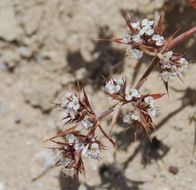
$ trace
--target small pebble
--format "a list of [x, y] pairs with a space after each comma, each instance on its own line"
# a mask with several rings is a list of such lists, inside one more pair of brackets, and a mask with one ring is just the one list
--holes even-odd
[[175, 166], [170, 166], [169, 168], [169, 172], [175, 175], [179, 172], [179, 169]]
[[19, 114], [17, 113], [15, 116], [14, 122], [17, 124], [20, 124], [21, 122], [21, 118]]

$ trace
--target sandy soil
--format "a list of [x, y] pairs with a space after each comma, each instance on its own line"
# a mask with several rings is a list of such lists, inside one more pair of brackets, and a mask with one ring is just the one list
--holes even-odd
[[[196, 66], [193, 62], [183, 78], [184, 84], [177, 79], [171, 82], [170, 89], [170, 97], [164, 96], [158, 103], [160, 110], [159, 114], [155, 121], [157, 129], [152, 135], [154, 139], [151, 144], [144, 136], [137, 141], [133, 141], [133, 131], [118, 123], [113, 135], [119, 147], [118, 152], [106, 141], [108, 151], [104, 151], [101, 162], [87, 161], [86, 166], [86, 179], [82, 176], [80, 184], [64, 177], [59, 168], [49, 169], [51, 156], [43, 142], [46, 137], [55, 134], [61, 123], [59, 113], [52, 103], [57, 101], [67, 89], [76, 89], [78, 80], [83, 83], [91, 99], [94, 109], [100, 112], [108, 106], [110, 102], [103, 92], [104, 79], [100, 75], [107, 77], [115, 76], [125, 76], [132, 83], [135, 75], [136, 81], [150, 62], [150, 58], [142, 58], [139, 69], [134, 62], [124, 56], [126, 48], [114, 44], [97, 42], [96, 39], [120, 36], [125, 33], [125, 23], [120, 12], [131, 10], [139, 17], [146, 17], [150, 18], [157, 15], [164, 4], [164, 0], [93, 0], [0, 0], [0, 7], [0, 130], [0, 190], [62, 190], [81, 189], [156, 190], [196, 190], [196, 157], [192, 157], [194, 138], [194, 123], [190, 124], [190, 117], [195, 113], [195, 96]], [[173, 33], [180, 27], [182, 32], [195, 24], [196, 12], [183, 1], [175, 1], [165, 4], [166, 33]], [[158, 76], [158, 72], [154, 71], [144, 86], [143, 91], [157, 92], [166, 92]], [[194, 37], [190, 39], [177, 49], [182, 52], [187, 51], [186, 57], [191, 60], [195, 60], [195, 52], [196, 46]], [[106, 128], [111, 118], [110, 117], [102, 124]]]

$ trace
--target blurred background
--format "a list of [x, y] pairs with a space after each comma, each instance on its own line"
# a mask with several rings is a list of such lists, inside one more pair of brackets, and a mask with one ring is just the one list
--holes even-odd
[[[152, 144], [145, 136], [139, 137], [135, 142], [133, 131], [122, 124], [120, 118], [114, 132], [113, 137], [117, 143], [118, 151], [109, 142], [105, 142], [107, 149], [103, 152], [101, 161], [89, 161], [85, 163], [86, 169], [86, 177], [81, 177], [81, 183], [75, 182], [70, 178], [64, 176], [59, 168], [51, 168], [51, 154], [43, 140], [55, 134], [61, 127], [59, 111], [54, 106], [53, 102], [58, 102], [67, 89], [77, 89], [77, 81], [84, 85], [94, 109], [99, 113], [110, 104], [110, 100], [103, 92], [104, 81], [112, 76], [125, 76], [131, 84], [134, 84], [151, 61], [149, 57], [143, 57], [139, 64], [125, 56], [126, 47], [115, 44], [100, 42], [96, 39], [120, 37], [126, 33], [126, 25], [121, 13], [131, 11], [139, 18], [153, 18], [158, 16], [161, 10], [164, 14], [165, 24], [165, 36], [173, 33], [180, 29], [179, 34], [195, 25], [196, 11], [184, 0], [168, 1], [162, 0], [40, 0], [0, 0], [0, 190], [83, 190], [87, 189], [148, 190], [196, 190], [196, 159], [193, 155], [195, 118], [196, 110], [195, 104], [196, 100], [196, 75], [195, 52], [196, 48], [195, 37], [189, 39], [176, 48], [177, 52], [186, 53], [185, 57], [192, 62], [183, 79], [184, 83], [177, 79], [173, 80], [170, 84], [170, 95], [162, 97], [158, 102], [159, 114], [155, 121], [157, 130], [152, 134]], [[158, 72], [154, 71], [145, 84], [142, 90], [146, 92], [165, 92], [165, 88], [158, 76]], [[112, 118], [108, 117], [103, 123], [103, 127], [107, 127]]]

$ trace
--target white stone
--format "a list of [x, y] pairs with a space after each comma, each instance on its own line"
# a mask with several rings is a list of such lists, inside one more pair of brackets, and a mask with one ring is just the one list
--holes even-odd
[[18, 38], [22, 32], [22, 31], [17, 22], [14, 12], [13, 7], [11, 3], [12, 2], [8, 0], [8, 1], [7, 5], [0, 7], [0, 24], [1, 22], [0, 31], [0, 38], [2, 38], [8, 41], [12, 41]]

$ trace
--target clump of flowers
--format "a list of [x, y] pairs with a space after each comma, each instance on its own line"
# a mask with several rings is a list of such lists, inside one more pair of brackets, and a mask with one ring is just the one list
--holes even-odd
[[188, 61], [184, 58], [176, 54], [172, 51], [169, 51], [163, 54], [163, 59], [161, 59], [160, 64], [160, 68], [161, 72], [160, 74], [161, 78], [164, 82], [168, 82], [169, 80], [170, 79], [176, 76], [178, 76], [185, 71], [188, 67]]
[[[168, 81], [176, 76], [181, 79], [180, 75], [185, 71], [188, 66], [188, 62], [181, 54], [174, 52], [170, 49], [176, 44], [172, 43], [175, 42], [173, 35], [167, 38], [163, 36], [164, 29], [163, 24], [163, 19], [162, 14], [158, 21], [151, 20], [147, 19], [144, 19], [140, 21], [135, 18], [131, 14], [130, 20], [125, 18], [128, 28], [127, 34], [123, 37], [109, 40], [118, 43], [127, 45], [127, 54], [133, 59], [137, 59], [137, 60], [141, 58], [143, 54], [147, 54], [154, 57], [155, 59], [153, 62], [154, 66], [159, 64], [160, 72], [160, 77], [167, 87]], [[195, 30], [194, 28], [191, 30]]]
[[[132, 16], [129, 19], [125, 18], [128, 28], [127, 34], [123, 37], [109, 40], [118, 43], [126, 45], [128, 52], [133, 59], [139, 59], [144, 54], [152, 56], [153, 60], [134, 87], [130, 86], [125, 79], [112, 79], [106, 82], [105, 89], [106, 94], [116, 102], [116, 103], [101, 113], [97, 114], [91, 107], [88, 97], [84, 89], [80, 89], [78, 93], [74, 94], [69, 90], [62, 99], [60, 103], [56, 104], [62, 110], [62, 119], [65, 124], [70, 123], [71, 127], [67, 128], [48, 140], [54, 142], [58, 147], [52, 147], [55, 154], [54, 160], [56, 166], [62, 166], [65, 171], [72, 171], [73, 175], [77, 178], [80, 173], [85, 173], [84, 160], [89, 159], [101, 160], [101, 154], [105, 147], [97, 134], [97, 130], [100, 130], [103, 135], [115, 146], [115, 143], [112, 139], [112, 132], [121, 111], [125, 105], [128, 109], [125, 114], [122, 114], [123, 122], [131, 127], [139, 128], [144, 130], [150, 138], [151, 131], [156, 128], [153, 122], [153, 117], [157, 116], [157, 110], [156, 101], [164, 95], [164, 93], [143, 94], [141, 88], [155, 66], [158, 66], [160, 71], [159, 75], [164, 83], [167, 91], [168, 91], [168, 81], [176, 76], [180, 79], [180, 74], [186, 70], [188, 66], [188, 62], [182, 55], [171, 50], [176, 45], [192, 35], [196, 32], [196, 27], [193, 28], [174, 38], [174, 35], [167, 37], [163, 37], [163, 17], [161, 15], [158, 21], [144, 19], [140, 21]], [[114, 112], [111, 123], [108, 127], [107, 131], [102, 128], [101, 121], [107, 116]]]

